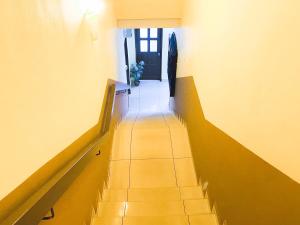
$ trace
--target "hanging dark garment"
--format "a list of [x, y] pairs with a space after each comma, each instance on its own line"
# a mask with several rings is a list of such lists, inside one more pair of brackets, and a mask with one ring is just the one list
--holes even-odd
[[177, 42], [175, 33], [172, 33], [171, 37], [169, 38], [169, 42], [168, 61], [168, 76], [170, 92], [170, 97], [174, 97], [175, 95], [176, 76], [177, 66], [178, 53], [177, 46]]

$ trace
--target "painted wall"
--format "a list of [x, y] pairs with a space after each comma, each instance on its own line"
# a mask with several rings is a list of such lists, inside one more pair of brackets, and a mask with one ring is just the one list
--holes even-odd
[[135, 36], [134, 29], [132, 29], [132, 37], [128, 38], [127, 39], [128, 48], [129, 64], [130, 65], [134, 63], [136, 63], [136, 51], [135, 40]]
[[[126, 66], [125, 57], [124, 42], [125, 40], [123, 32], [123, 29], [118, 29], [117, 38], [117, 46], [118, 60], [117, 65], [118, 63], [118, 80], [122, 82], [127, 83], [126, 73], [126, 69], [125, 64]], [[132, 28], [132, 37], [128, 37], [127, 39], [128, 55], [129, 66], [134, 63], [136, 62], [136, 55], [135, 40], [134, 31]]]
[[176, 27], [180, 27], [181, 25], [181, 18], [166, 19], [164, 18], [162, 19], [118, 19], [117, 22], [117, 26], [120, 28], [143, 28], [156, 27], [163, 28]]
[[154, 0], [115, 0], [116, 4], [116, 11], [117, 19], [128, 19], [126, 20], [135, 19], [160, 19], [181, 18], [182, 16], [183, 0], [166, 0], [162, 1]]
[[181, 52], [179, 71], [180, 76], [193, 75], [197, 86], [198, 93], [201, 99], [205, 117], [212, 123], [258, 155], [285, 173], [296, 181], [300, 182], [300, 141], [299, 137], [300, 129], [300, 93], [299, 89], [300, 79], [300, 41], [300, 2], [291, 0], [242, 1], [236, 0], [225, 1], [221, 0], [188, 0], [183, 23], [185, 33], [182, 41], [186, 46]]
[[15, 1], [3, 0], [0, 4], [0, 93], [1, 114], [0, 119], [1, 154], [0, 161], [0, 199], [31, 175], [35, 171], [97, 123], [101, 108], [102, 101], [107, 79], [114, 78], [116, 71], [115, 29], [116, 25], [113, 8], [110, 1], [79, 0], [75, 2], [70, 0], [61, 0], [57, 1], [47, 0], [38, 1], [26, 0]]
[[126, 64], [125, 59], [124, 42], [123, 30], [122, 29], [118, 29], [117, 34], [117, 40], [116, 45], [117, 43], [118, 61], [118, 80], [122, 82], [127, 82], [126, 73], [126, 67], [125, 69]]

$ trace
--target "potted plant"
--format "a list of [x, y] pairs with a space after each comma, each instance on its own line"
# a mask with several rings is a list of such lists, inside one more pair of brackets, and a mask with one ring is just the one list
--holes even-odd
[[131, 65], [130, 72], [131, 86], [139, 86], [140, 82], [140, 79], [144, 71], [144, 65], [145, 65], [144, 61], [140, 61], [139, 63], [135, 63]]

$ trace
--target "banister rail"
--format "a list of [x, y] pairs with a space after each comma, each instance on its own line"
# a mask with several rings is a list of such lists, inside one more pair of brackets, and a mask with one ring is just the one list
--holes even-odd
[[[115, 130], [109, 128], [114, 126], [127, 109], [122, 112], [117, 112], [119, 115], [113, 115], [115, 99], [118, 94], [127, 94], [129, 87], [125, 85], [109, 80], [108, 83], [105, 95], [105, 104], [103, 104], [99, 123], [101, 124], [95, 126], [98, 130], [91, 140], [87, 142], [85, 147], [81, 148], [77, 153], [73, 154], [68, 153], [64, 155], [70, 157], [59, 164], [53, 159], [49, 161], [46, 169], [43, 169], [48, 173], [44, 173], [48, 177], [40, 177], [36, 176], [35, 179], [39, 179], [36, 186], [35, 184], [30, 189], [30, 180], [26, 183], [21, 185], [0, 202], [0, 225], [33, 225], [38, 224], [47, 212], [47, 211], [51, 209], [55, 203], [68, 188], [81, 171], [86, 167], [93, 158], [98, 157], [102, 157], [100, 153], [103, 147], [105, 147], [111, 143], [112, 136], [110, 131]], [[118, 117], [112, 119], [113, 116]], [[104, 126], [106, 130], [102, 130]]]

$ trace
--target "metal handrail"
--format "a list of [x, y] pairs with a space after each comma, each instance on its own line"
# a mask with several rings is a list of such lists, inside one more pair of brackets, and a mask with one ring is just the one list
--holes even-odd
[[[33, 190], [33, 194], [26, 198], [27, 197], [17, 196], [21, 199], [19, 204], [15, 207], [7, 205], [0, 209], [0, 213], [4, 213], [0, 217], [0, 225], [25, 225], [38, 224], [40, 220], [42, 220], [47, 211], [51, 209], [54, 204], [69, 186], [76, 177], [75, 171], [82, 170], [93, 157], [100, 156], [101, 150], [100, 152], [101, 146], [105, 145], [109, 139], [109, 133], [107, 128], [105, 133], [100, 132], [98, 136], [92, 141], [81, 151], [74, 157], [65, 163], [65, 165], [58, 169], [48, 178], [46, 182], [37, 188], [37, 190]], [[116, 84], [109, 81], [109, 86], [108, 91], [115, 94], [108, 93], [106, 101], [114, 101], [116, 94]], [[106, 124], [106, 120], [112, 120], [108, 114], [102, 122]], [[106, 113], [112, 113], [112, 108], [109, 109]], [[113, 103], [108, 105], [113, 108]], [[122, 91], [121, 87], [118, 91]], [[28, 192], [23, 195], [28, 195]], [[129, 86], [123, 86], [126, 88]]]

